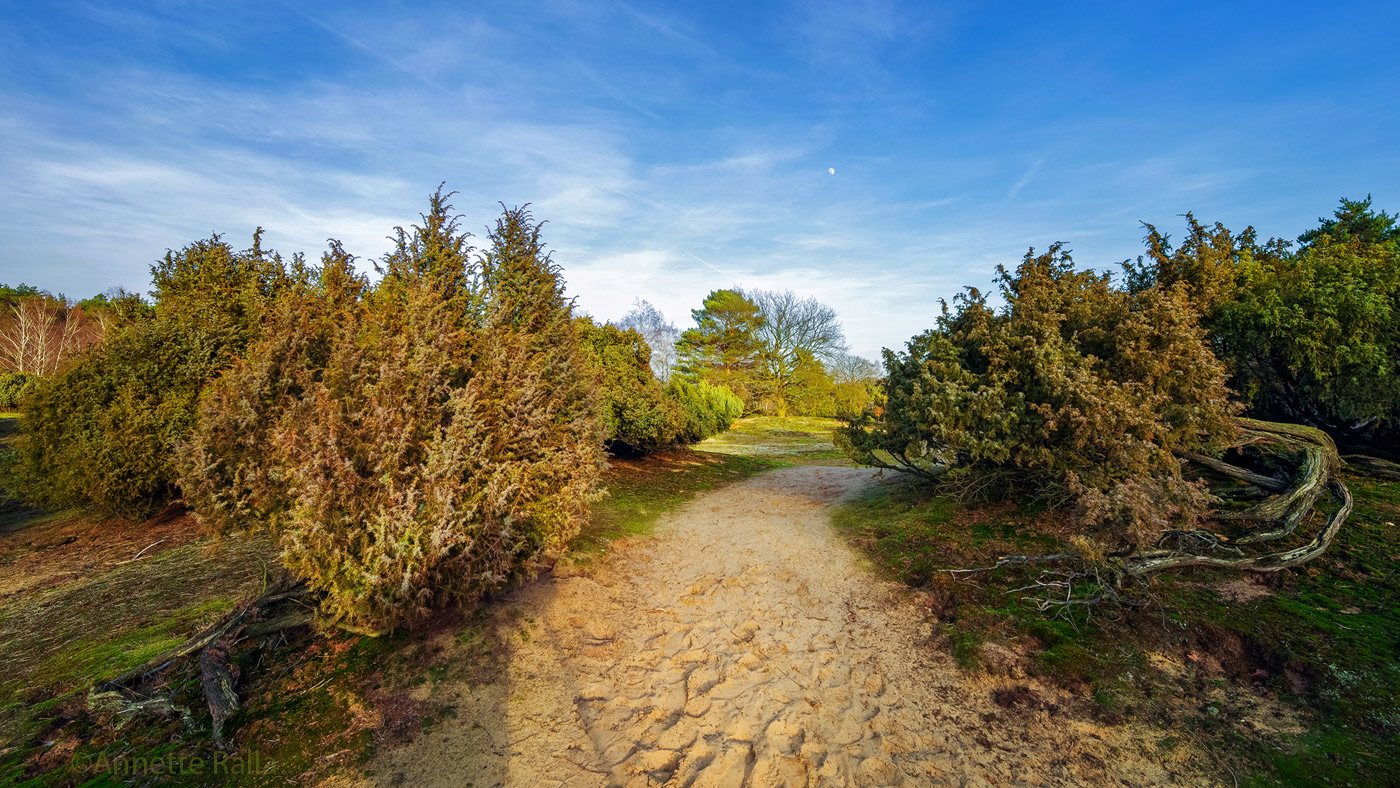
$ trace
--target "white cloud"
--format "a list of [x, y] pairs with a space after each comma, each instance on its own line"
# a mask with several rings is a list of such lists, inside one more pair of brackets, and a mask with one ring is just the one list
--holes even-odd
[[[368, 260], [384, 253], [392, 226], [413, 223], [440, 180], [453, 190], [464, 228], [479, 235], [504, 203], [531, 203], [581, 308], [604, 319], [621, 317], [640, 296], [683, 325], [708, 291], [733, 285], [795, 290], [839, 309], [855, 351], [870, 357], [933, 325], [938, 300], [970, 284], [988, 289], [995, 263], [1014, 264], [1028, 246], [1068, 240], [1084, 265], [1103, 265], [1135, 253], [1140, 219], [1167, 223], [1186, 210], [1240, 227], [1258, 205], [1276, 206], [1278, 190], [1241, 199], [1262, 177], [1293, 178], [1240, 155], [1258, 147], [1256, 127], [1220, 132], [1242, 118], [1283, 129], [1308, 107], [1247, 112], [1232, 104], [1215, 119], [1193, 113], [1192, 128], [1167, 127], [1159, 116], [1081, 117], [1019, 129], [1023, 116], [992, 118], [992, 126], [959, 117], [939, 82], [904, 79], [887, 62], [946, 33], [947, 25], [914, 6], [892, 2], [806, 5], [770, 29], [697, 28], [687, 15], [560, 0], [533, 10], [527, 25], [488, 11], [443, 9], [395, 17], [341, 7], [285, 15], [275, 32], [297, 43], [295, 76], [224, 78], [143, 54], [186, 31], [162, 15], [101, 12], [122, 45], [70, 64], [38, 47], [0, 55], [67, 87], [5, 85], [0, 99], [0, 281], [20, 280], [82, 296], [116, 284], [145, 289], [148, 264], [163, 251], [219, 231], [239, 243], [261, 224], [274, 248], [316, 256], [330, 236]], [[238, 55], [238, 39], [213, 25], [188, 39], [229, 59]], [[740, 60], [733, 56], [749, 34], [780, 45]], [[1304, 209], [1302, 222], [1327, 209], [1334, 180], [1313, 177], [1323, 205]], [[1398, 166], [1393, 158], [1377, 163], [1380, 178]], [[0, 33], [7, 43], [24, 44], [21, 35]], [[1028, 164], [1025, 151], [1051, 151]]]

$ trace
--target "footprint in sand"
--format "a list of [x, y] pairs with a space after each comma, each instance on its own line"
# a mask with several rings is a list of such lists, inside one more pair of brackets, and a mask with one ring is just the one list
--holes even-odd
[[1129, 726], [1106, 728], [1045, 715], [1000, 716], [989, 696], [991, 678], [964, 675], [927, 643], [930, 627], [909, 591], [873, 576], [829, 528], [826, 506], [872, 481], [868, 470], [799, 466], [771, 473], [703, 495], [662, 522], [655, 537], [622, 546], [589, 576], [550, 577], [517, 590], [503, 603], [541, 624], [539, 636], [514, 646], [504, 686], [430, 735], [381, 755], [370, 769], [383, 782], [422, 786], [591, 786], [704, 788], [854, 786], [1009, 786], [1210, 784], [1170, 774], [1155, 762]]

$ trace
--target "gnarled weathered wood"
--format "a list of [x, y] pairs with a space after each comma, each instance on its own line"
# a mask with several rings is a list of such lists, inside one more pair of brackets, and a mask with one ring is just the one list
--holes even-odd
[[222, 730], [225, 719], [240, 708], [236, 687], [238, 673], [229, 660], [229, 650], [233, 644], [226, 638], [202, 650], [198, 659], [200, 669], [202, 690], [212, 718], [212, 729], [215, 746], [221, 749], [225, 748]]
[[[147, 694], [138, 689], [144, 682], [183, 659], [196, 655], [201, 677], [201, 688], [212, 718], [216, 746], [223, 747], [222, 728], [224, 720], [239, 708], [236, 687], [238, 675], [229, 658], [230, 652], [237, 643], [312, 623], [313, 613], [300, 600], [311, 593], [303, 583], [271, 592], [250, 603], [240, 605], [217, 622], [173, 649], [149, 660], [119, 676], [96, 684], [87, 695], [89, 708], [124, 714], [151, 714], [170, 717], [179, 716], [189, 725], [194, 718], [189, 710], [160, 693]], [[275, 607], [297, 606], [295, 610], [275, 618], [263, 619]]]
[[1345, 455], [1343, 459], [1348, 469], [1367, 476], [1395, 481], [1400, 481], [1400, 464], [1380, 458], [1364, 455]]
[[1173, 453], [1181, 458], [1210, 469], [1221, 474], [1273, 492], [1282, 492], [1288, 489], [1289, 481], [1262, 474], [1256, 473], [1224, 461], [1194, 452], [1178, 450]]
[[[1279, 493], [1245, 512], [1218, 514], [1215, 519], [1236, 524], [1260, 523], [1233, 540], [1204, 530], [1168, 532], [1157, 544], [1157, 548], [1115, 555], [1084, 566], [1084, 557], [1061, 554], [1042, 556], [1006, 556], [987, 569], [1030, 564], [1082, 564], [1046, 572], [1036, 585], [1023, 588], [1054, 589], [1057, 596], [1040, 600], [1046, 608], [1111, 599], [1122, 601], [1115, 589], [1127, 578], [1140, 579], [1157, 572], [1193, 567], [1212, 567], [1254, 572], [1276, 572], [1308, 562], [1327, 550], [1352, 511], [1352, 494], [1337, 477], [1342, 462], [1333, 441], [1324, 433], [1311, 427], [1241, 419], [1241, 439], [1235, 448], [1248, 445], [1302, 457], [1295, 475], [1281, 490], [1281, 481], [1220, 460], [1182, 451], [1177, 455], [1220, 473]], [[1312, 512], [1320, 495], [1328, 490], [1339, 504], [1313, 538], [1298, 547], [1254, 554], [1247, 548], [1293, 535]], [[1076, 595], [1076, 582], [1102, 591], [1087, 599]]]

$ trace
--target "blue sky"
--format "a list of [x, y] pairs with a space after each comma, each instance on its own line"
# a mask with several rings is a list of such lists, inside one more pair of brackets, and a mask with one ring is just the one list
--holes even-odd
[[42, 3], [0, 1], [0, 277], [82, 297], [118, 285], [145, 290], [152, 259], [217, 230], [243, 246], [259, 224], [275, 249], [317, 256], [331, 236], [368, 260], [384, 253], [391, 228], [414, 221], [437, 183], [446, 180], [467, 228], [481, 233], [503, 203], [532, 203], [580, 308], [600, 318], [619, 318], [636, 298], [648, 299], [681, 325], [708, 290], [737, 284], [813, 294], [840, 310], [854, 350], [871, 358], [933, 324], [938, 298], [989, 283], [996, 263], [1014, 263], [1027, 248], [1065, 240], [1081, 265], [1103, 267], [1138, 253], [1144, 220], [1179, 232], [1181, 213], [1293, 238], [1342, 198], [1373, 194], [1380, 208], [1400, 209], [1400, 56], [1394, 42], [1400, 3], [647, 3], [571, 2], [325, 4], [272, 2]]

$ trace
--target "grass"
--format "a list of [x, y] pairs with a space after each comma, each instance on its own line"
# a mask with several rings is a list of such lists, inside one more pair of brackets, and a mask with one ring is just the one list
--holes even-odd
[[[19, 780], [42, 763], [44, 773], [33, 785], [71, 785], [78, 775], [66, 764], [53, 762], [54, 742], [87, 742], [72, 754], [93, 755], [134, 747], [143, 735], [174, 736], [169, 725], [133, 726], [136, 738], [109, 728], [86, 711], [86, 692], [95, 682], [117, 675], [174, 646], [226, 613], [237, 601], [258, 595], [264, 563], [274, 555], [270, 545], [260, 540], [229, 541], [220, 552], [211, 554], [204, 543], [191, 543], [113, 569], [69, 578], [57, 586], [17, 594], [0, 605], [0, 784]], [[138, 750], [145, 752], [158, 745], [152, 741]], [[42, 523], [29, 527], [42, 531]]]
[[[835, 524], [889, 574], [927, 591], [944, 640], [960, 666], [982, 670], [981, 645], [990, 641], [1023, 656], [1030, 671], [1078, 692], [1087, 711], [1109, 722], [1128, 719], [1160, 727], [1174, 743], [1184, 737], [1205, 747], [1253, 786], [1389, 786], [1400, 769], [1400, 569], [1400, 484], [1348, 479], [1357, 507], [1328, 553], [1307, 566], [1249, 583], [1229, 573], [1202, 570], [1163, 576], [1141, 594], [1148, 607], [1137, 611], [1111, 609], [1053, 617], [1006, 590], [1030, 583], [1030, 573], [1010, 568], [981, 574], [972, 582], [956, 582], [944, 569], [991, 565], [999, 555], [1048, 552], [1061, 543], [1070, 524], [1052, 512], [1007, 503], [966, 505], [934, 495], [917, 485], [895, 484], [875, 489], [837, 509]], [[1301, 732], [1260, 710], [1283, 709], [1304, 723]]]
[[603, 478], [606, 495], [593, 506], [589, 522], [571, 544], [571, 551], [582, 556], [604, 552], [611, 541], [619, 538], [649, 534], [661, 516], [677, 508], [698, 494], [779, 466], [776, 461], [747, 455], [673, 449], [635, 460], [614, 460]]
[[811, 465], [853, 465], [844, 453], [832, 444], [831, 437], [834, 429], [842, 424], [839, 420], [813, 417], [777, 417], [759, 416], [737, 420], [729, 431], [707, 439], [694, 447], [699, 451], [766, 460], [772, 462]]
[[[95, 681], [114, 676], [175, 645], [222, 615], [237, 601], [257, 596], [268, 567], [275, 567], [275, 546], [268, 540], [228, 538], [215, 553], [206, 539], [196, 539], [131, 562], [94, 564], [93, 572], [0, 598], [0, 783], [29, 786], [114, 785], [124, 782], [92, 766], [136, 758], [202, 758], [207, 765], [221, 755], [213, 749], [195, 667], [186, 664], [165, 676], [173, 699], [193, 712], [193, 728], [176, 721], [147, 718], [131, 724], [86, 710], [86, 691]], [[454, 713], [454, 700], [438, 690], [455, 682], [486, 684], [497, 680], [504, 665], [501, 637], [528, 638], [530, 622], [495, 622], [489, 603], [481, 608], [445, 612], [420, 629], [374, 639], [337, 632], [299, 634], [255, 664], [241, 666], [240, 693], [246, 705], [226, 726], [226, 733], [245, 754], [256, 752], [267, 772], [260, 775], [227, 775], [227, 784], [274, 785], [318, 783], [337, 770], [366, 764], [378, 747], [420, 734]], [[781, 465], [765, 457], [679, 449], [613, 464], [603, 479], [608, 494], [593, 505], [590, 521], [570, 546], [574, 557], [583, 561], [606, 551], [613, 540], [650, 533], [659, 519], [698, 494]], [[64, 534], [100, 537], [102, 551], [129, 557], [155, 537], [137, 534], [138, 546], [114, 540], [105, 523], [81, 513], [52, 514], [16, 508], [3, 522], [13, 555], [23, 558], [35, 550], [74, 550]], [[210, 785], [222, 780], [208, 774], [148, 776], [141, 783], [155, 785]], [[0, 439], [13, 434], [0, 422]]]

